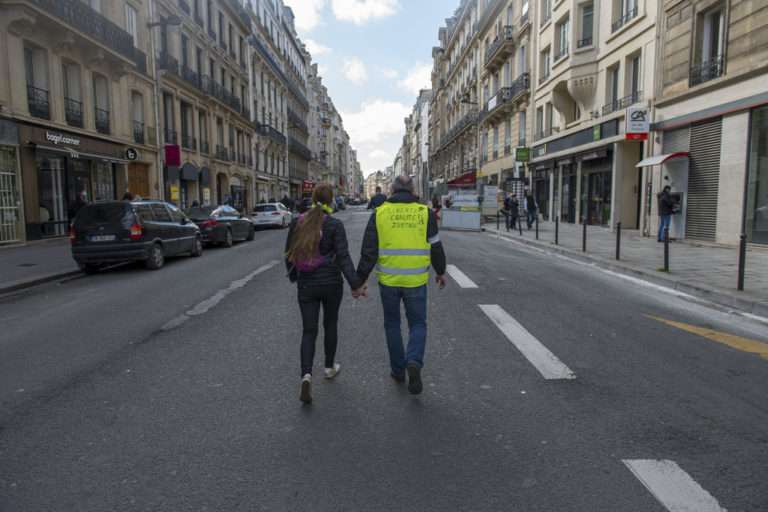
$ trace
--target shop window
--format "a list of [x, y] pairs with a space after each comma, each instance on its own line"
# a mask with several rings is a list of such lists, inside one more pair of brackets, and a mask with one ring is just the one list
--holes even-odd
[[768, 244], [768, 107], [762, 107], [752, 111], [751, 121], [752, 123], [749, 159], [749, 173], [746, 212], [746, 230], [749, 242], [759, 244]]
[[112, 200], [116, 199], [115, 192], [115, 178], [113, 164], [104, 162], [94, 162], [94, 185], [93, 189], [94, 195], [94, 200], [99, 201]]

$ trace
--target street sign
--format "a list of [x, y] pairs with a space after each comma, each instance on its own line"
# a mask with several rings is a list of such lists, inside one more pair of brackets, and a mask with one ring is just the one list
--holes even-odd
[[626, 124], [625, 131], [626, 140], [647, 140], [650, 127], [650, 122], [649, 109], [646, 107], [629, 107], [626, 112], [625, 119]]
[[133, 148], [128, 148], [125, 153], [126, 159], [130, 161], [134, 161], [138, 159], [139, 158], [139, 154], [137, 150]]
[[530, 162], [530, 147], [516, 147], [516, 153], [515, 160], [518, 162]]

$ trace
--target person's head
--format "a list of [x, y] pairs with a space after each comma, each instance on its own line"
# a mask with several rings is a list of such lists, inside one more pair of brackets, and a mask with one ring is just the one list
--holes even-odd
[[325, 209], [330, 208], [334, 200], [333, 188], [327, 184], [319, 184], [314, 190], [312, 195], [313, 205], [301, 218], [295, 229], [291, 244], [286, 254], [289, 261], [294, 263], [298, 261], [308, 260], [313, 257], [319, 243], [322, 234], [321, 232], [322, 226], [326, 213]]
[[407, 192], [413, 195], [414, 191], [414, 184], [412, 179], [408, 176], [404, 175], [401, 175], [396, 177], [392, 184], [391, 189], [392, 194], [395, 194], [399, 192]]
[[671, 190], [671, 186], [668, 185], [664, 187], [663, 192], [669, 193]]
[[132, 201], [134, 200], [134, 196], [130, 191], [126, 191], [124, 194], [123, 199], [125, 201]]
[[376, 194], [381, 194], [382, 190], [380, 186], [376, 186], [375, 190], [376, 192]]

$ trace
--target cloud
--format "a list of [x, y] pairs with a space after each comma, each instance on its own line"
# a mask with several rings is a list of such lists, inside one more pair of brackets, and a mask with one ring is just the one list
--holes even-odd
[[358, 25], [361, 25], [372, 19], [390, 16], [395, 14], [399, 7], [398, 0], [331, 0], [332, 9], [336, 19], [343, 21], [348, 21]]
[[352, 145], [358, 150], [358, 156], [363, 170], [367, 173], [384, 168], [393, 163], [396, 154], [402, 142], [402, 135], [404, 131], [404, 118], [410, 114], [411, 108], [403, 103], [381, 99], [375, 99], [362, 103], [358, 111], [341, 113], [345, 127], [349, 134]]
[[396, 70], [391, 68], [383, 68], [379, 70], [383, 76], [388, 79], [394, 79], [398, 77], [400, 73]]
[[331, 53], [332, 49], [317, 42], [312, 39], [305, 39], [304, 43], [305, 42], [307, 49], [310, 53], [314, 57]]
[[363, 62], [359, 58], [353, 57], [344, 60], [342, 72], [345, 78], [356, 85], [362, 85], [368, 80], [367, 70]]
[[326, 0], [287, 0], [285, 3], [291, 7], [295, 16], [297, 29], [304, 32], [310, 32], [320, 24], [322, 20], [321, 13], [326, 4]]
[[398, 82], [398, 86], [402, 89], [416, 96], [421, 89], [427, 89], [431, 88], [431, 80], [432, 64], [427, 64], [418, 63], [407, 73], [406, 77]]

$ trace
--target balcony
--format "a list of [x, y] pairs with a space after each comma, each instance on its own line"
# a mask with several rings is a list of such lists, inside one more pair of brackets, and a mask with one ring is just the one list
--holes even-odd
[[167, 52], [161, 52], [158, 57], [157, 64], [159, 69], [167, 71], [178, 76], [180, 74], [179, 69], [179, 63], [177, 59]]
[[201, 153], [206, 155], [210, 154], [210, 145], [208, 141], [204, 140], [202, 140], [200, 144], [200, 151]]
[[514, 52], [514, 31], [512, 26], [508, 25], [503, 27], [502, 31], [485, 51], [485, 66], [490, 72], [502, 65], [505, 59]]
[[83, 103], [80, 101], [64, 97], [65, 105], [65, 118], [68, 125], [81, 128], [84, 126], [83, 117]]
[[136, 144], [145, 144], [145, 128], [144, 123], [137, 121], [133, 121], [133, 139]]
[[302, 117], [290, 108], [288, 110], [288, 119], [292, 126], [299, 129], [308, 134], [309, 132], [308, 126]]
[[202, 90], [201, 80], [199, 74], [186, 66], [181, 67], [181, 76], [183, 80], [184, 80], [196, 88]]
[[635, 6], [617, 19], [612, 23], [611, 28], [612, 33], [616, 32], [630, 21], [635, 18], [638, 14], [638, 10], [637, 6]]
[[251, 112], [248, 108], [243, 105], [240, 110], [242, 117], [250, 121], [251, 119]]
[[577, 41], [577, 48], [581, 49], [582, 48], [593, 46], [593, 36], [589, 36], [584, 38]]
[[181, 140], [181, 144], [182, 148], [193, 151], [196, 151], [197, 148], [196, 139], [192, 136], [183, 132], [182, 131]]
[[530, 91], [530, 82], [528, 73], [523, 73], [508, 87], [501, 88], [485, 105], [482, 114], [482, 122], [493, 121], [512, 112], [516, 103], [524, 97]]
[[698, 85], [713, 79], [721, 77], [724, 72], [724, 59], [722, 55], [708, 61], [703, 61], [701, 64], [691, 67], [689, 77], [689, 83], [691, 87]]
[[110, 134], [110, 113], [108, 110], [97, 108], [95, 108], [95, 123], [96, 129], [99, 133], [106, 134]]
[[178, 144], [178, 137], [177, 132], [171, 129], [167, 128], [164, 131], [164, 144], [174, 145]]
[[621, 98], [613, 101], [607, 104], [602, 107], [602, 115], [607, 115], [624, 109], [643, 100], [643, 95], [642, 91], [637, 91], [623, 98]]
[[32, 116], [45, 119], [50, 119], [50, 112], [49, 91], [29, 85], [27, 87], [28, 105], [29, 111]]
[[331, 122], [330, 118], [326, 117], [322, 117], [321, 119], [321, 123], [323, 127], [330, 128], [331, 126]]
[[293, 137], [288, 137], [288, 146], [290, 151], [295, 154], [301, 156], [304, 160], [308, 161], [312, 160], [312, 152], [302, 143], [298, 140]]
[[215, 154], [215, 158], [225, 161], [229, 161], [229, 151], [224, 146], [218, 145], [217, 144]]
[[189, 3], [185, 0], [178, 0], [179, 7], [187, 16], [191, 15], [191, 9]]
[[265, 124], [255, 123], [257, 133], [263, 136], [265, 136], [271, 139], [279, 144], [286, 145], [286, 137], [280, 132], [276, 129], [270, 126]]
[[470, 112], [466, 114], [441, 138], [440, 149], [443, 149], [461, 135], [468, 127], [475, 126], [478, 120], [478, 116], [477, 112]]
[[247, 165], [247, 158], [245, 154], [243, 153], [238, 153], [237, 156], [237, 161], [240, 165], [244, 166]]

